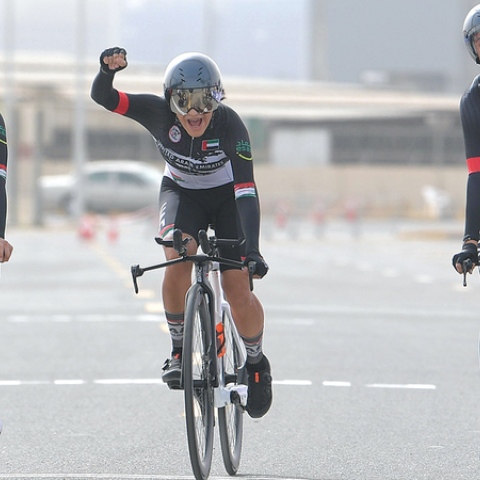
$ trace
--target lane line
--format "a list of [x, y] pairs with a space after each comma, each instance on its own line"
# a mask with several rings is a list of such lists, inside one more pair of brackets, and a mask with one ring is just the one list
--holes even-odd
[[432, 390], [436, 389], [436, 386], [431, 384], [366, 384], [368, 385], [364, 385], [368, 388], [374, 388], [395, 389], [419, 389]]
[[[392, 308], [351, 307], [343, 305], [311, 305], [297, 304], [277, 305], [268, 304], [264, 306], [269, 321], [272, 325], [288, 323], [285, 319], [287, 315], [290, 323], [306, 325], [311, 325], [315, 323], [314, 315], [347, 315], [404, 317], [404, 316], [461, 318], [478, 318], [477, 312], [470, 310], [452, 310], [428, 308], [423, 309], [407, 308], [402, 307]], [[48, 315], [28, 314], [21, 315], [13, 314], [5, 316], [7, 322], [15, 323], [44, 322], [57, 323], [80, 322], [146, 322], [151, 321], [164, 322], [164, 305], [160, 302], [147, 302], [144, 307], [146, 313], [140, 314], [79, 314], [75, 315], [65, 314], [52, 314]], [[299, 314], [310, 315], [302, 318]], [[290, 314], [294, 315], [294, 321]]]
[[465, 317], [478, 318], [478, 314], [474, 311], [470, 310], [452, 310], [429, 308], [422, 309], [412, 308], [405, 308], [403, 305], [396, 308], [374, 308], [366, 306], [352, 307], [344, 305], [316, 305], [294, 304], [279, 304], [275, 305], [271, 304], [264, 304], [264, 308], [269, 320], [273, 324], [277, 323], [274, 314], [278, 314], [283, 318], [291, 312], [297, 315], [300, 313], [307, 314], [337, 314], [360, 315], [406, 316], [445, 317]]
[[[0, 387], [36, 386], [41, 385], [74, 386], [91, 384], [100, 385], [156, 385], [167, 386], [160, 378], [141, 378], [137, 379], [129, 378], [119, 378], [115, 379], [96, 379], [92, 380], [74, 379], [59, 379], [51, 381], [35, 380], [26, 381], [16, 380], [0, 380]], [[385, 383], [374, 383], [370, 384], [363, 384], [362, 386], [367, 388], [384, 389], [436, 390], [438, 386], [431, 384], [419, 384], [409, 383], [405, 384]], [[280, 386], [312, 386], [315, 382], [308, 380], [284, 379], [286, 380], [274, 380], [272, 384]], [[341, 388], [353, 386], [352, 382], [346, 381], [327, 381], [321, 381], [321, 385], [327, 387], [339, 387]]]
[[161, 379], [157, 379], [153, 378], [154, 379], [112, 379], [94, 380], [93, 383], [103, 385], [145, 385], [160, 384], [165, 385]]
[[[35, 380], [31, 381], [11, 380], [0, 380], [0, 387], [20, 386], [25, 385], [29, 386], [36, 385], [61, 385], [65, 386], [72, 385], [85, 385], [89, 384], [106, 385], [160, 385], [167, 386], [160, 378], [143, 378], [138, 379], [128, 378], [118, 378], [116, 379], [96, 379], [89, 381], [81, 379], [59, 379], [51, 381], [47, 381]], [[314, 383], [309, 380], [292, 380], [274, 380], [272, 384], [287, 386], [310, 386]]]
[[325, 381], [321, 383], [325, 386], [342, 387], [349, 387], [352, 385], [351, 382], [341, 381]]
[[[165, 475], [144, 475], [138, 474], [134, 475], [128, 474], [84, 474], [66, 473], [44, 474], [37, 473], [31, 474], [9, 473], [11, 474], [0, 474], [0, 479], [6, 479], [10, 480], [19, 479], [68, 479], [75, 479], [79, 480], [90, 479], [137, 480], [147, 479], [160, 480], [192, 480], [192, 475], [187, 476]], [[261, 476], [261, 480], [303, 480], [298, 477], [284, 477], [274, 476], [276, 477]], [[231, 480], [232, 477], [218, 476], [210, 476], [210, 480]], [[251, 476], [243, 473], [242, 478], [245, 480], [257, 480], [259, 475]]]
[[52, 315], [11, 315], [6, 317], [7, 322], [14, 323], [58, 323], [81, 322], [89, 323], [112, 322], [116, 322], [120, 323], [125, 322], [163, 322], [164, 318], [163, 315], [156, 315], [152, 313], [146, 313], [144, 314], [136, 314], [132, 315], [124, 314], [90, 314], [68, 315], [60, 315], [56, 314]]
[[308, 380], [282, 380], [278, 381], [274, 380], [271, 382], [275, 385], [299, 386], [310, 386], [312, 385], [312, 381]]

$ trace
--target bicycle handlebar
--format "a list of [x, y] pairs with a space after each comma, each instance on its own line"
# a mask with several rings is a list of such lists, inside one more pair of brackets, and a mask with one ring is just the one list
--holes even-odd
[[[138, 287], [137, 278], [143, 275], [145, 272], [167, 267], [179, 263], [190, 262], [194, 263], [211, 262], [215, 262], [232, 267], [241, 268], [246, 267], [243, 262], [226, 258], [220, 257], [216, 254], [218, 246], [233, 246], [243, 244], [245, 240], [233, 239], [219, 239], [215, 237], [207, 237], [205, 230], [199, 230], [199, 243], [204, 254], [188, 255], [185, 246], [193, 239], [188, 237], [182, 239], [182, 232], [178, 229], [174, 229], [172, 240], [164, 240], [155, 236], [155, 241], [159, 244], [169, 248], [173, 248], [179, 253], [180, 257], [154, 265], [142, 268], [138, 264], [131, 267], [131, 271], [135, 293], [138, 294]], [[249, 275], [250, 290], [253, 291], [253, 277], [256, 267], [255, 262], [249, 262], [247, 266]]]

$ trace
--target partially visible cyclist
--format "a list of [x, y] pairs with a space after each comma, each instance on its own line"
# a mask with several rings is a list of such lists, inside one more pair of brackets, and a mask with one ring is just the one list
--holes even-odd
[[[221, 256], [239, 260], [245, 257], [245, 265], [255, 262], [255, 276], [261, 278], [267, 273], [268, 267], [259, 250], [260, 212], [257, 190], [254, 180], [251, 146], [247, 129], [236, 112], [222, 103], [224, 92], [219, 68], [211, 58], [200, 53], [186, 53], [172, 59], [164, 74], [163, 96], [148, 94], [132, 94], [119, 91], [112, 86], [115, 73], [127, 67], [126, 51], [121, 48], [110, 48], [101, 53], [100, 60], [100, 71], [94, 79], [91, 92], [92, 98], [107, 109], [137, 121], [150, 132], [165, 162], [165, 172], [160, 191], [159, 236], [168, 239], [175, 228], [179, 228], [186, 236], [196, 239], [198, 231], [212, 225], [218, 238], [246, 238], [243, 251], [238, 247], [220, 250]], [[234, 319], [247, 351], [248, 393], [247, 410], [251, 417], [259, 418], [266, 414], [272, 404], [272, 381], [270, 364], [263, 351], [264, 313], [260, 301], [250, 290], [247, 270], [222, 266], [222, 285]], [[185, 296], [191, 282], [191, 265], [186, 262], [166, 268], [162, 290], [164, 307], [172, 343], [171, 357], [166, 361], [162, 378], [172, 388], [180, 388]], [[186, 247], [189, 254], [194, 254], [199, 246], [194, 239]], [[179, 255], [171, 248], [165, 248], [166, 259], [172, 259]]]
[[0, 263], [7, 262], [10, 258], [14, 247], [5, 239], [7, 216], [7, 193], [6, 188], [8, 152], [6, 131], [5, 122], [3, 117], [0, 113]]
[[[460, 105], [460, 113], [462, 124], [468, 174], [466, 192], [466, 207], [463, 246], [461, 251], [453, 256], [452, 262], [455, 269], [460, 273], [464, 273], [464, 262], [469, 260], [468, 272], [472, 272], [474, 267], [479, 264], [478, 255], [478, 243], [480, 236], [480, 75], [474, 79], [472, 84], [462, 97]], [[469, 11], [464, 21], [463, 30], [463, 35], [466, 48], [476, 63], [480, 65], [480, 3]]]

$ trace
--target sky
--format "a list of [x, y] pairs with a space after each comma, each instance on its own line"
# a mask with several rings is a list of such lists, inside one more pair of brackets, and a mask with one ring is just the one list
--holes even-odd
[[[359, 82], [367, 72], [382, 71], [427, 72], [447, 76], [451, 86], [463, 84], [474, 68], [462, 44], [461, 29], [466, 12], [477, 2], [466, 0], [304, 0], [0, 0], [0, 23], [3, 27], [3, 44], [13, 41], [17, 51], [42, 52], [61, 52], [68, 55], [76, 55], [76, 21], [80, 5], [85, 13], [84, 46], [87, 57], [95, 61], [105, 47], [120, 45], [127, 49], [130, 62], [152, 63], [163, 66], [179, 53], [193, 50], [206, 52], [215, 59], [225, 75], [301, 80], [309, 79], [311, 58], [310, 42], [312, 25], [310, 11], [310, 1], [324, 2], [325, 8], [325, 24], [313, 28], [325, 28], [327, 64], [325, 79], [337, 82]], [[15, 22], [5, 21], [8, 15], [14, 16]]]
[[[306, 59], [300, 54], [305, 47], [304, 33], [295, 34], [295, 41], [285, 41], [291, 34], [292, 24], [300, 26], [305, 16], [306, 0], [295, 0], [296, 6], [292, 9], [290, 0], [231, 0], [110, 0], [15, 0], [14, 5], [15, 26], [14, 43], [18, 51], [58, 51], [75, 54], [76, 28], [75, 21], [79, 3], [83, 4], [86, 22], [85, 46], [88, 58], [97, 58], [104, 48], [115, 45], [125, 46], [132, 61], [160, 64], [167, 64], [171, 58], [185, 51], [202, 51], [214, 57], [225, 72], [249, 76], [289, 77], [293, 75], [298, 78], [306, 74]], [[0, 20], [4, 26], [6, 12], [4, 7], [0, 12]], [[13, 0], [1, 0], [5, 4]]]

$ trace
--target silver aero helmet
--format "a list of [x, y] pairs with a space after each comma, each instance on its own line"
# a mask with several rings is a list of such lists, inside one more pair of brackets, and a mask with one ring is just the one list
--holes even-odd
[[469, 11], [464, 21], [463, 30], [463, 36], [466, 47], [469, 53], [476, 62], [478, 64], [480, 64], [480, 60], [475, 50], [473, 41], [476, 33], [480, 31], [480, 4], [478, 4]]
[[219, 102], [224, 99], [224, 93], [220, 71], [217, 65], [211, 58], [204, 54], [195, 52], [188, 52], [175, 57], [166, 68], [164, 78], [164, 91], [165, 97], [170, 106], [172, 112], [182, 115], [186, 115], [192, 108], [199, 113], [210, 113], [217, 109]]

